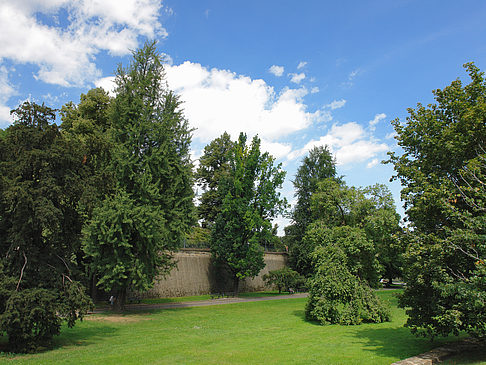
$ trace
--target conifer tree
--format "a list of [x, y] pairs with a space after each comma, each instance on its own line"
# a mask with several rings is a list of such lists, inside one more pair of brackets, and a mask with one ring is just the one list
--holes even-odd
[[179, 98], [167, 89], [162, 59], [153, 42], [134, 52], [132, 61], [127, 68], [119, 67], [116, 76], [116, 96], [113, 102], [112, 117], [112, 136], [115, 147], [111, 166], [116, 182], [116, 192], [105, 199], [99, 207], [94, 209], [92, 223], [84, 229], [85, 242], [84, 247], [86, 254], [93, 258], [93, 267], [98, 271], [99, 279], [98, 284], [106, 290], [117, 292], [117, 307], [122, 310], [126, 299], [127, 290], [145, 291], [151, 287], [156, 276], [170, 271], [174, 264], [171, 258], [171, 251], [179, 247], [182, 238], [194, 221], [192, 164], [189, 153], [191, 131], [182, 113]]

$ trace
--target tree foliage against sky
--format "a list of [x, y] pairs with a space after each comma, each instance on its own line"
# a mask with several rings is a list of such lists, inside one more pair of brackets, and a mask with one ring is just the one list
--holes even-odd
[[200, 203], [197, 208], [199, 218], [202, 222], [203, 228], [210, 227], [215, 223], [216, 217], [221, 210], [222, 198], [218, 193], [218, 185], [229, 172], [230, 166], [230, 154], [234, 144], [229, 134], [225, 132], [219, 137], [210, 142], [204, 149], [204, 153], [199, 160], [199, 166], [195, 176], [199, 187], [203, 190], [200, 199]]
[[256, 136], [248, 146], [247, 137], [242, 133], [229, 154], [229, 170], [220, 181], [217, 192], [222, 202], [220, 211], [216, 217], [215, 223], [212, 229], [211, 248], [216, 260], [224, 264], [231, 273], [234, 280], [234, 291], [237, 295], [240, 279], [256, 276], [264, 266], [262, 242], [269, 239], [272, 234], [271, 219], [282, 213], [286, 206], [286, 200], [282, 199], [278, 190], [283, 182], [285, 174], [280, 165], [275, 166], [273, 157], [260, 151], [260, 139]]
[[119, 67], [116, 76], [116, 94], [111, 111], [111, 137], [115, 146], [110, 166], [116, 182], [115, 193], [109, 196], [94, 210], [91, 222], [84, 230], [84, 251], [92, 260], [92, 266], [99, 275], [98, 284], [106, 290], [117, 292], [117, 305], [123, 307], [128, 289], [142, 291], [151, 287], [156, 276], [167, 272], [174, 266], [170, 252], [180, 246], [182, 239], [194, 221], [192, 164], [189, 153], [192, 132], [182, 114], [179, 100], [166, 86], [161, 56], [156, 52], [155, 43], [150, 43], [133, 53], [133, 59], [127, 68]]
[[4, 137], [0, 139], [0, 250], [2, 254], [0, 260], [0, 334], [7, 333], [11, 351], [29, 351], [49, 342], [53, 336], [59, 333], [61, 324], [65, 319], [70, 327], [87, 312], [92, 304], [79, 281], [82, 277], [82, 255], [79, 237], [83, 221], [77, 209], [78, 202], [82, 195], [85, 184], [86, 169], [83, 163], [83, 156], [76, 141], [66, 139], [60, 132], [58, 126], [54, 124], [55, 111], [43, 105], [26, 102], [13, 111], [16, 122], [5, 131]]
[[401, 194], [411, 227], [407, 235], [409, 246], [406, 257], [406, 278], [408, 285], [399, 303], [404, 307], [409, 307], [407, 324], [414, 332], [428, 336], [456, 334], [463, 330], [475, 335], [485, 336], [486, 332], [485, 268], [484, 261], [486, 255], [485, 222], [484, 166], [486, 134], [486, 82], [483, 73], [472, 63], [464, 65], [472, 81], [464, 87], [460, 79], [443, 89], [434, 91], [436, 103], [426, 107], [420, 104], [414, 109], [409, 109], [409, 117], [404, 125], [398, 119], [393, 122], [397, 135], [396, 139], [404, 154], [389, 153], [396, 172], [395, 179], [399, 179], [403, 187]]
[[315, 220], [311, 207], [311, 201], [312, 195], [316, 192], [319, 181], [329, 178], [336, 178], [336, 162], [326, 145], [325, 147], [314, 147], [302, 161], [293, 182], [295, 191], [294, 195], [297, 199], [295, 207], [291, 214], [292, 224], [284, 229], [286, 236], [285, 241], [289, 247], [290, 255], [289, 260], [292, 267], [302, 274], [306, 276], [310, 274], [310, 260], [307, 259], [310, 253], [308, 249], [302, 241], [306, 230], [309, 224]]

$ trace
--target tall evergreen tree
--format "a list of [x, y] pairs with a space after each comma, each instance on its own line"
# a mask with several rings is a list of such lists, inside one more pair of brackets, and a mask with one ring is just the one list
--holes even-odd
[[98, 272], [100, 280], [98, 284], [107, 290], [117, 292], [117, 306], [123, 307], [128, 289], [142, 291], [152, 287], [155, 275], [167, 273], [173, 266], [170, 252], [179, 246], [184, 235], [194, 221], [192, 162], [189, 153], [191, 131], [182, 113], [179, 98], [167, 89], [161, 56], [157, 53], [155, 41], [134, 52], [132, 61], [127, 68], [119, 67], [116, 76], [116, 95], [111, 113], [113, 141], [116, 146], [111, 167], [116, 178], [116, 193], [106, 198], [102, 204], [94, 210], [92, 222], [84, 231], [85, 242], [84, 247], [86, 254], [93, 258], [93, 266]]
[[[319, 182], [327, 178], [336, 178], [336, 162], [327, 146], [319, 146], [310, 150], [308, 156], [304, 157], [293, 182], [297, 201], [291, 216], [292, 224], [285, 228], [285, 242], [289, 246], [290, 256], [290, 263], [293, 268], [303, 275], [309, 275], [310, 256], [311, 252], [303, 244], [302, 240], [309, 224], [315, 220], [312, 215], [311, 206], [311, 201], [312, 195], [316, 192]], [[307, 263], [301, 266], [303, 260]]]
[[[69, 102], [63, 106], [60, 112], [62, 121], [61, 132], [65, 138], [77, 144], [79, 152], [83, 155], [82, 163], [86, 172], [83, 192], [78, 203], [78, 211], [84, 220], [84, 224], [92, 218], [93, 211], [108, 195], [113, 194], [115, 187], [115, 178], [113, 170], [110, 166], [114, 147], [114, 143], [111, 134], [111, 126], [110, 109], [112, 105], [112, 98], [101, 88], [90, 89], [86, 94], [81, 94], [79, 105]], [[97, 298], [96, 283], [96, 274], [90, 266], [90, 259], [85, 257], [84, 253], [81, 249], [78, 254], [86, 272], [92, 297]]]
[[58, 333], [62, 322], [66, 320], [69, 326], [73, 326], [77, 318], [82, 317], [92, 304], [78, 280], [83, 277], [80, 268], [80, 235], [82, 220], [77, 209], [78, 202], [84, 191], [86, 169], [83, 163], [83, 156], [75, 140], [66, 140], [54, 123], [55, 111], [43, 105], [26, 102], [13, 111], [16, 120], [0, 140], [0, 250], [2, 254], [0, 258], [0, 334], [7, 333], [9, 337], [10, 351], [29, 351], [47, 343]]

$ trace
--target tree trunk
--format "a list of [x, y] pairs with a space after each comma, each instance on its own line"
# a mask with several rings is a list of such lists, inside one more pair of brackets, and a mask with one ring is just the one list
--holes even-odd
[[233, 288], [234, 296], [237, 297], [239, 292], [239, 283], [240, 279], [235, 274], [234, 279], [234, 286]]
[[126, 295], [127, 289], [125, 288], [123, 288], [118, 291], [117, 296], [115, 299], [114, 306], [114, 310], [117, 311], [124, 311], [125, 307], [126, 299]]
[[390, 275], [388, 279], [387, 287], [391, 287], [393, 283], [393, 275]]
[[92, 273], [91, 275], [90, 288], [91, 297], [94, 302], [96, 302], [98, 299], [98, 292], [96, 284], [97, 281], [96, 274]]

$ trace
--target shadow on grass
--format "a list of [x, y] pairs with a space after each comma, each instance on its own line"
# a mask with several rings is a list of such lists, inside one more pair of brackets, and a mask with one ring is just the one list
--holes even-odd
[[117, 328], [104, 324], [99, 324], [95, 327], [91, 327], [85, 328], [77, 326], [71, 329], [63, 328], [61, 335], [54, 338], [53, 345], [52, 349], [57, 349], [62, 347], [71, 346], [85, 346], [90, 345], [99, 341], [106, 338], [111, 337], [117, 332]]
[[319, 326], [323, 326], [317, 321], [310, 321], [305, 318], [305, 311], [303, 310], [296, 310], [292, 312], [292, 314], [300, 319], [304, 322], [312, 325]]
[[103, 325], [91, 328], [80, 328], [78, 325], [71, 329], [67, 328], [63, 328], [60, 335], [53, 338], [52, 343], [48, 346], [39, 347], [35, 352], [30, 353], [10, 353], [8, 347], [8, 337], [6, 336], [2, 337], [0, 343], [0, 360], [2, 357], [9, 358], [14, 358], [44, 353], [65, 347], [78, 346], [86, 346], [100, 341], [100, 339], [113, 336], [117, 329], [110, 326]]
[[423, 353], [449, 342], [459, 340], [455, 337], [442, 338], [432, 341], [427, 338], [419, 337], [415, 337], [408, 328], [403, 327], [389, 328], [378, 328], [373, 325], [366, 325], [368, 327], [356, 330], [356, 336], [363, 341], [364, 345], [363, 350], [373, 352], [381, 356], [394, 357], [403, 359]]

